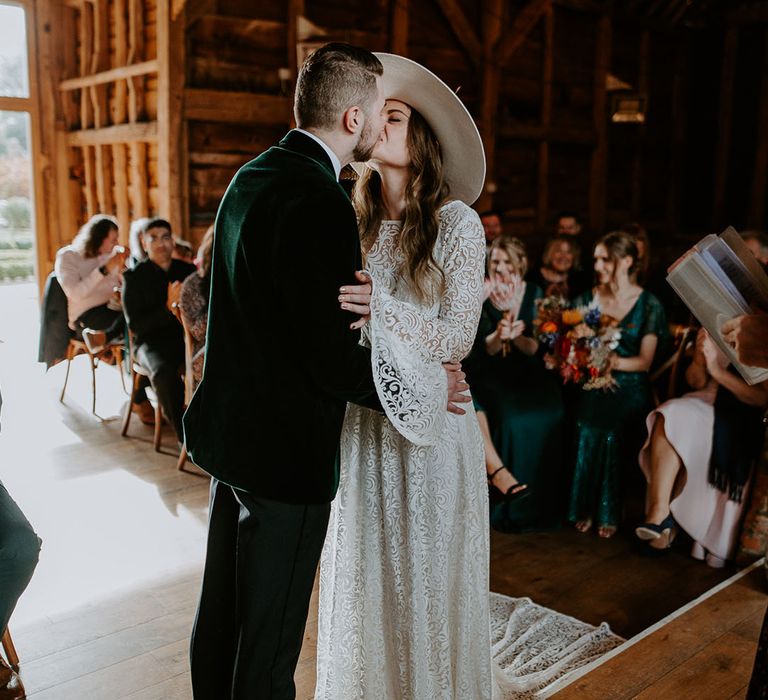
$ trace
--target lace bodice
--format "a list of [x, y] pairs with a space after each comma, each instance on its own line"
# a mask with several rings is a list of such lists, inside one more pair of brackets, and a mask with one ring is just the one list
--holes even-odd
[[420, 301], [399, 273], [403, 263], [398, 243], [401, 226], [399, 222], [383, 222], [377, 239], [367, 256], [367, 269], [373, 279], [372, 316], [362, 340], [371, 346], [374, 377], [381, 402], [388, 417], [403, 436], [418, 445], [432, 445], [440, 433], [446, 417], [447, 384], [442, 362], [463, 360], [471, 349], [480, 315], [485, 261], [485, 245], [482, 225], [476, 212], [461, 202], [455, 201], [441, 207], [439, 233], [433, 256], [444, 272], [443, 294], [431, 304]]

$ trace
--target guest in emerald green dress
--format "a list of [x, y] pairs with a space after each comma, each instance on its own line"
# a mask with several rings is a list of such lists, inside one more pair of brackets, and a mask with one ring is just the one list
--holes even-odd
[[484, 304], [469, 369], [478, 415], [486, 446], [486, 464], [489, 480], [497, 494], [506, 497], [493, 505], [491, 515], [494, 527], [507, 531], [519, 531], [559, 525], [560, 511], [553, 489], [561, 474], [563, 413], [561, 392], [554, 376], [545, 369], [532, 333], [537, 299], [542, 297], [541, 289], [523, 281], [528, 266], [525, 248], [518, 239], [503, 236], [492, 243], [489, 258], [490, 297]]
[[644, 441], [645, 417], [653, 407], [648, 371], [659, 344], [665, 341], [668, 330], [664, 309], [656, 298], [633, 281], [638, 261], [638, 250], [632, 236], [624, 232], [613, 232], [602, 238], [595, 247], [593, 260], [598, 286], [574, 300], [574, 305], [581, 306], [597, 301], [603, 313], [618, 320], [623, 334], [610, 363], [617, 386], [612, 390], [581, 391], [577, 400], [575, 434], [575, 465], [568, 511], [569, 518], [581, 532], [588, 532], [596, 522], [600, 537], [611, 537], [616, 531], [621, 515], [621, 484], [625, 475], [636, 468], [638, 453]]

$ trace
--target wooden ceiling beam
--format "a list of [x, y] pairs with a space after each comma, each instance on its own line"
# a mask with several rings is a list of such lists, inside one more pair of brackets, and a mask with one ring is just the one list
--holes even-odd
[[527, 37], [545, 13], [549, 11], [553, 0], [530, 0], [524, 8], [517, 14], [509, 31], [497, 48], [496, 55], [496, 63], [502, 68], [506, 66], [513, 55], [524, 42]]
[[145, 142], [149, 143], [156, 142], [158, 131], [156, 121], [111, 126], [98, 129], [86, 129], [67, 133], [68, 142], [70, 146], [77, 147], [118, 144], [122, 143]]
[[437, 0], [439, 7], [448, 21], [456, 37], [462, 45], [475, 68], [479, 68], [481, 64], [483, 55], [483, 46], [475, 31], [467, 19], [462, 9], [457, 0]]

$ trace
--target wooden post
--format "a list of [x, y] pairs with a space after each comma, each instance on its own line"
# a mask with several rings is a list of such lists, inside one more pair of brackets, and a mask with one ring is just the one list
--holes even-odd
[[[82, 1], [80, 16], [80, 75], [85, 76], [89, 74], [91, 65], [93, 38], [93, 17], [94, 7], [88, 2]], [[93, 108], [89, 91], [84, 88], [81, 92], [81, 104], [80, 102], [81, 115], [80, 119], [81, 129], [85, 129], [93, 126]]]
[[[637, 135], [635, 152], [632, 167], [631, 209], [633, 218], [639, 219], [642, 201], [643, 160], [647, 131], [645, 123], [637, 124]], [[638, 91], [644, 95], [648, 95], [648, 67], [650, 40], [650, 32], [645, 28], [641, 33], [639, 56], [638, 83]]]
[[538, 176], [537, 209], [536, 223], [539, 229], [543, 230], [547, 223], [549, 200], [549, 167], [550, 145], [547, 135], [551, 126], [554, 37], [554, 12], [551, 5], [545, 13], [544, 40], [544, 57], [543, 62], [541, 120], [545, 136], [539, 143]]
[[713, 224], [717, 227], [724, 224], [726, 189], [728, 175], [732, 120], [733, 85], [738, 45], [738, 28], [731, 26], [727, 30], [725, 35], [719, 97], [720, 106], [715, 161], [715, 184], [713, 198]]
[[607, 117], [606, 78], [610, 61], [612, 34], [611, 21], [609, 15], [603, 15], [598, 21], [595, 57], [595, 68], [593, 110], [593, 122], [596, 138], [596, 142], [591, 159], [589, 199], [589, 223], [594, 235], [600, 235], [605, 227], [606, 211], [607, 163]]
[[685, 139], [686, 135], [685, 112], [685, 89], [687, 80], [688, 42], [684, 35], [677, 47], [677, 54], [673, 86], [672, 109], [673, 138], [671, 151], [667, 209], [668, 228], [675, 232], [680, 226], [680, 183], [683, 172], [683, 164], [685, 157]]
[[764, 52], [759, 111], [757, 141], [753, 176], [749, 222], [750, 227], [764, 230], [766, 226], [766, 197], [768, 197], [768, 130], [766, 126], [768, 122], [768, 30], [766, 30], [764, 41]]
[[496, 48], [502, 37], [504, 0], [483, 0], [483, 57], [481, 95], [481, 107], [479, 123], [481, 135], [485, 151], [487, 169], [485, 186], [476, 205], [480, 211], [491, 207], [496, 188], [495, 179], [496, 119], [498, 107], [498, 95], [501, 70], [496, 58]]
[[[144, 59], [144, 38], [143, 31], [144, 15], [143, 0], [128, 0], [128, 25], [129, 47], [127, 63], [131, 64]], [[145, 78], [141, 76], [134, 78], [130, 78], [127, 82], [129, 96], [128, 103], [129, 121], [135, 122], [144, 115], [144, 90]], [[146, 216], [142, 213], [137, 216]]]
[[408, 52], [409, 20], [409, 0], [392, 0], [390, 7], [390, 27], [389, 48], [392, 53], [400, 55], [407, 56]]
[[186, 159], [187, 145], [185, 139], [183, 100], [185, 80], [185, 18], [183, 10], [176, 20], [171, 19], [170, 0], [159, 0], [157, 6], [158, 107], [158, 163], [159, 207], [161, 215], [167, 217], [175, 233], [185, 236], [186, 228], [186, 218], [184, 212], [188, 205], [183, 200], [183, 182], [186, 176]]

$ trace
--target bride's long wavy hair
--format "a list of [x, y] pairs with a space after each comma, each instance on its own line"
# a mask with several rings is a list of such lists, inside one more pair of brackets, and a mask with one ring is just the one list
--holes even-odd
[[[404, 262], [400, 271], [414, 293], [421, 301], [434, 302], [442, 292], [444, 281], [444, 274], [434, 257], [433, 252], [439, 230], [439, 210], [448, 198], [449, 189], [444, 179], [442, 157], [438, 140], [427, 122], [415, 109], [411, 109], [407, 134], [407, 146], [410, 157], [410, 175], [405, 192], [405, 212], [403, 224], [399, 237], [399, 246]], [[384, 214], [381, 179], [379, 172], [367, 167], [356, 183], [353, 195], [353, 201], [358, 217], [363, 253], [367, 253], [375, 243]]]

